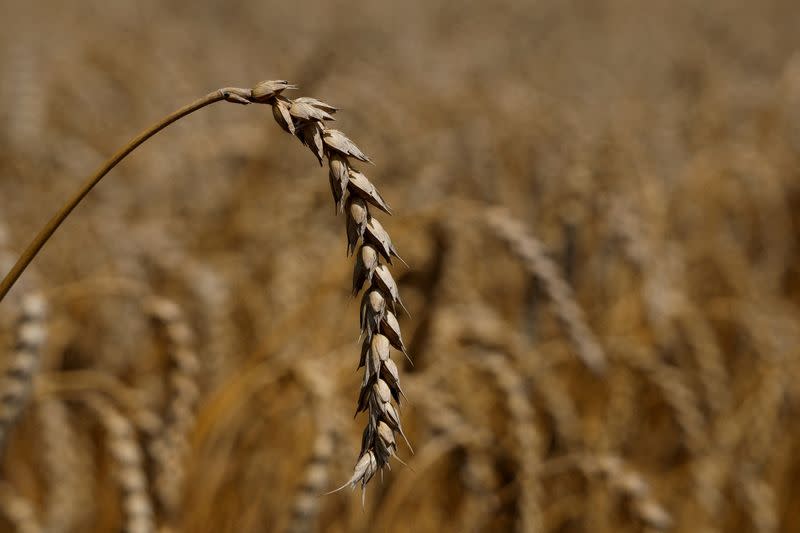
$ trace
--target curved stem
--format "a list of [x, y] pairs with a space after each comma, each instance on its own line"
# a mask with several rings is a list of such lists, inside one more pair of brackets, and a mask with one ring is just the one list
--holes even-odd
[[40, 250], [66, 218], [99, 181], [112, 169], [129, 154], [151, 137], [172, 123], [206, 106], [222, 100], [226, 100], [244, 104], [249, 103], [250, 89], [224, 88], [215, 91], [179, 109], [157, 122], [133, 139], [109, 159], [98, 169], [48, 222], [33, 239], [9, 272], [0, 283], [0, 302], [4, 298], [14, 284]]

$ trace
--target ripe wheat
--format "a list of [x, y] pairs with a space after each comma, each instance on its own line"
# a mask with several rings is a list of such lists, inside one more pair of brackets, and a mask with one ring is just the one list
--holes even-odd
[[[351, 160], [367, 163], [372, 162], [343, 132], [327, 127], [338, 108], [310, 97], [286, 98], [283, 92], [297, 87], [283, 80], [267, 80], [250, 89], [228, 87], [217, 90], [173, 113], [143, 132], [105, 163], [55, 215], [32, 241], [0, 284], [0, 300], [4, 297], [40, 250], [71, 212], [101, 179], [118, 163], [145, 141], [170, 124], [208, 105], [221, 101], [246, 105], [254, 103], [270, 105], [276, 122], [285, 131], [295, 136], [308, 147], [321, 165], [328, 160], [330, 185], [337, 211], [346, 213], [347, 254], [358, 252], [353, 278], [353, 292], [355, 296], [367, 283], [367, 289], [361, 304], [361, 332], [363, 341], [359, 366], [365, 369], [358, 400], [357, 413], [367, 411], [368, 418], [356, 467], [348, 484], [365, 486], [375, 473], [388, 466], [389, 459], [396, 456], [398, 433], [408, 443], [401, 425], [398, 409], [402, 393], [397, 366], [390, 356], [390, 347], [401, 351], [408, 357], [397, 318], [398, 309], [404, 309], [397, 285], [385, 263], [392, 264], [393, 257], [402, 261], [389, 235], [372, 213], [373, 208], [391, 214], [390, 207], [367, 177], [352, 164]], [[161, 489], [165, 507], [172, 508], [176, 497], [173, 489]], [[176, 401], [185, 402], [179, 394]]]
[[337, 212], [346, 214], [347, 254], [356, 254], [352, 291], [355, 296], [367, 285], [360, 307], [360, 323], [363, 340], [358, 368], [365, 367], [356, 413], [366, 411], [368, 418], [357, 463], [353, 475], [347, 483], [354, 487], [360, 483], [363, 489], [375, 473], [388, 466], [389, 459], [396, 455], [398, 434], [405, 439], [398, 411], [402, 393], [397, 366], [390, 356], [390, 349], [394, 348], [408, 355], [402, 337], [396, 313], [404, 308], [397, 285], [384, 261], [390, 265], [394, 257], [402, 261], [387, 232], [373, 214], [373, 208], [391, 214], [390, 207], [367, 177], [352, 164], [351, 160], [370, 163], [370, 159], [341, 131], [327, 127], [326, 123], [333, 120], [338, 108], [313, 98], [303, 97], [292, 100], [283, 95], [284, 90], [297, 88], [285, 81], [264, 81], [252, 90], [252, 98], [256, 101], [270, 104], [276, 121], [283, 130], [294, 135], [311, 151], [321, 165], [324, 159], [328, 160], [330, 187]]

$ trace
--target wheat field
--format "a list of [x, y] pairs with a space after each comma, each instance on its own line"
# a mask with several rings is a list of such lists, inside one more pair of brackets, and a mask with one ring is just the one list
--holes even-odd
[[[0, 532], [242, 532], [800, 532], [800, 77], [800, 5], [795, 1], [606, 0], [342, 2], [166, 1], [5, 2], [0, 13], [0, 266], [5, 274], [42, 225], [102, 162], [150, 123], [218, 87], [286, 79], [300, 87], [286, 97], [314, 97], [331, 105], [302, 100], [310, 138], [289, 130], [282, 94], [268, 93], [273, 108], [220, 104], [186, 117], [141, 147], [108, 175], [70, 216], [0, 305]], [[324, 128], [340, 128], [375, 164], [359, 163], [352, 154]], [[391, 272], [408, 313], [374, 262], [392, 259]], [[362, 204], [381, 220], [378, 226], [350, 222]], [[347, 184], [362, 183], [366, 203], [341, 196]], [[354, 282], [368, 273], [364, 299], [352, 296]], [[357, 167], [380, 192], [375, 194], [349, 170]], [[396, 401], [403, 427], [386, 425]], [[355, 488], [327, 494], [352, 479]]]

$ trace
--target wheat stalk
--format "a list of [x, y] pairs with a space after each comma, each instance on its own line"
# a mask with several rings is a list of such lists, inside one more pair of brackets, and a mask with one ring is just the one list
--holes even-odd
[[[269, 101], [264, 99], [263, 89], [264, 84], [260, 84], [256, 89], [229, 87], [218, 89], [162, 118], [130, 141], [100, 166], [63, 205], [41, 229], [18, 258], [16, 262], [0, 283], [0, 301], [2, 301], [31, 262], [63, 222], [100, 181], [119, 163], [146, 141], [171, 124], [201, 109], [217, 102], [224, 101], [240, 104], [263, 103]], [[283, 88], [289, 87], [285, 83]], [[257, 92], [261, 97], [256, 96]]]

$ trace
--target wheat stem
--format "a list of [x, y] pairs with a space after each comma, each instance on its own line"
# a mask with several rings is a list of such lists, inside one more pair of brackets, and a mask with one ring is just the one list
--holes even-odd
[[102, 165], [98, 169], [46, 224], [34, 238], [22, 254], [9, 272], [0, 283], [0, 302], [3, 299], [17, 280], [44, 245], [73, 210], [104, 176], [134, 150], [157, 133], [171, 124], [188, 115], [204, 107], [222, 100], [244, 104], [251, 102], [252, 93], [251, 89], [231, 88], [223, 88], [212, 92], [164, 117], [138, 135], [122, 148]]

